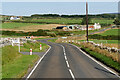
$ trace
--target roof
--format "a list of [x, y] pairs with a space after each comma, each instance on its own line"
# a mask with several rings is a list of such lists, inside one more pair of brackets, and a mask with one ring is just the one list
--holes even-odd
[[55, 28], [58, 29], [63, 29], [64, 27], [68, 27], [66, 26], [59, 26]]
[[89, 26], [89, 28], [94, 28], [94, 26]]

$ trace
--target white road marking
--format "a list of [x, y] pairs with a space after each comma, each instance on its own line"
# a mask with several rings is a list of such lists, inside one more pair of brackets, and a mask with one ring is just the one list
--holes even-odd
[[51, 48], [51, 46], [47, 45], [50, 47], [46, 52], [40, 59], [36, 65], [35, 66], [27, 77], [26, 80], [28, 80], [37, 67], [45, 56], [49, 51]]
[[75, 78], [73, 73], [70, 68], [69, 71], [73, 79], [74, 80], [75, 80]]
[[66, 56], [66, 53], [64, 53], [64, 56]]
[[120, 76], [119, 75], [108, 68], [101, 63], [96, 60], [92, 57], [83, 51], [78, 47], [72, 44], [70, 44], [80, 50], [82, 53], [88, 57], [101, 66], [107, 70], [115, 75], [119, 78], [120, 78]]
[[62, 46], [64, 54], [64, 55], [66, 62], [67, 66], [69, 69], [68, 69], [72, 78], [74, 79], [72, 80], [75, 80], [75, 77], [71, 69], [70, 68], [70, 66], [67, 59], [64, 46], [63, 45], [59, 45]]
[[70, 67], [68, 61], [66, 61], [68, 69]]
[[67, 61], [67, 59], [66, 55], [64, 56], [66, 61]]

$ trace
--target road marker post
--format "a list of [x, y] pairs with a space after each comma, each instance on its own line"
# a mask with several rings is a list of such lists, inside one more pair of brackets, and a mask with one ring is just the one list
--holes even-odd
[[42, 45], [40, 43], [40, 50], [42, 50]]
[[71, 42], [69, 39], [69, 44]]
[[30, 49], [30, 55], [32, 55], [32, 49]]

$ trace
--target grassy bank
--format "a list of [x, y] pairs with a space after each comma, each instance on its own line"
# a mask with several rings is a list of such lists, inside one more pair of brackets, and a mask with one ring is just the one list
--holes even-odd
[[[98, 43], [111, 44], [118, 44], [118, 40], [88, 40], [90, 41], [94, 41], [92, 42]], [[85, 40], [77, 40], [80, 41], [87, 41]]]
[[36, 61], [38, 60], [39, 56], [35, 55], [30, 55], [32, 56], [28, 55], [24, 55], [20, 53], [18, 53], [18, 47], [14, 46], [15, 47], [11, 46], [6, 46], [2, 48], [2, 76], [3, 80], [5, 78], [20, 78], [24, 76], [27, 72], [28, 69], [33, 66]]
[[52, 40], [47, 40], [50, 42], [56, 42], [57, 39], [50, 39]]
[[[29, 41], [28, 42], [23, 44], [23, 46], [21, 46], [21, 50], [19, 51], [24, 52], [29, 52], [30, 50], [31, 48], [33, 52], [42, 52], [46, 50], [47, 48], [48, 50], [48, 45], [47, 45], [43, 43], [37, 42], [33, 43]], [[40, 43], [42, 46], [42, 50], [40, 50]]]

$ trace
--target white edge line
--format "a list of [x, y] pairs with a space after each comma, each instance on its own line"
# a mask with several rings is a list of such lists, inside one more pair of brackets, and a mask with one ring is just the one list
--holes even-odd
[[78, 49], [84, 54], [95, 62], [107, 70], [115, 75], [119, 78], [120, 78], [120, 76], [105, 66], [99, 62], [89, 55], [83, 51], [78, 47], [72, 44], [70, 45], [72, 45]]
[[37, 64], [35, 66], [27, 77], [26, 80], [28, 80], [37, 67], [42, 60], [49, 51], [51, 48], [51, 46], [47, 45], [50, 47], [46, 52], [39, 60]]

